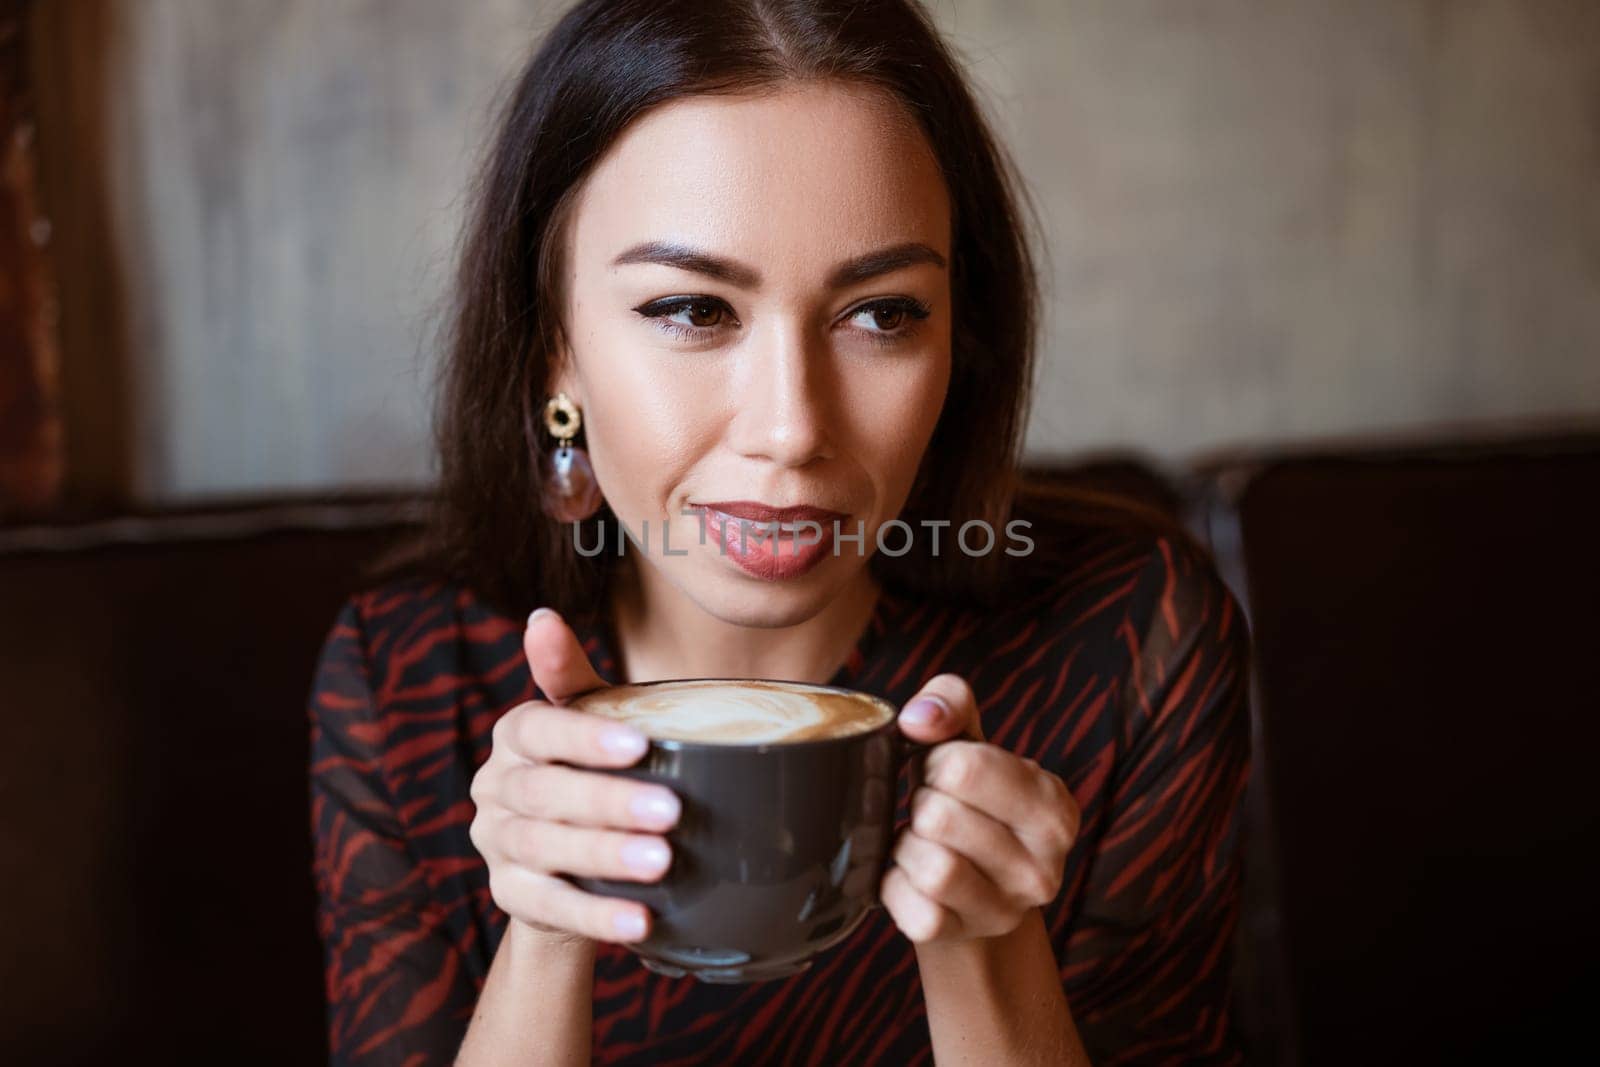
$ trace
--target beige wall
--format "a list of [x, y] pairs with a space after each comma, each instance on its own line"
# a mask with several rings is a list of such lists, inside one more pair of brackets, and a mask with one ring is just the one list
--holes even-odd
[[[118, 344], [62, 324], [67, 354], [81, 369], [75, 395], [93, 394], [94, 382], [81, 368], [125, 361], [127, 480], [141, 499], [168, 500], [245, 491], [405, 484], [428, 477], [427, 402], [432, 338], [472, 154], [484, 140], [491, 100], [549, 16], [545, 5], [516, 0], [384, 0], [380, 3], [316, 0], [76, 0], [44, 7], [37, 34], [47, 103], [73, 122], [55, 127], [57, 175], [75, 185], [70, 158], [85, 145], [104, 145], [104, 231], [82, 235], [83, 220], [63, 215], [57, 228], [83, 275], [110, 272], [121, 304]], [[80, 318], [103, 320], [108, 293], [80, 300]], [[81, 438], [104, 433], [102, 411], [76, 421]], [[99, 67], [104, 84], [91, 101], [79, 98]]]
[[[1485, 418], [1600, 413], [1600, 4], [1585, 0], [941, 0], [931, 6], [973, 71], [1037, 198], [1049, 248], [1049, 311], [1031, 449], [1053, 453], [1129, 445], [1171, 458], [1216, 445], [1415, 427]], [[320, 0], [82, 0], [107, 21], [104, 122], [110, 231], [125, 306], [133, 482], [143, 497], [167, 500], [227, 491], [405, 483], [427, 477], [426, 399], [430, 314], [443, 289], [470, 152], [484, 135], [485, 108], [553, 7], [515, 0], [343, 2]], [[97, 359], [68, 338], [67, 359]]]
[[1173, 455], [1213, 445], [1432, 425], [1436, 422], [1600, 411], [1600, 5], [1591, 0], [1103, 0], [1099, 2], [966, 0], [938, 4], [946, 26], [973, 59], [1040, 203], [1055, 264], [1047, 356], [1030, 442], [1045, 451], [1125, 442]]

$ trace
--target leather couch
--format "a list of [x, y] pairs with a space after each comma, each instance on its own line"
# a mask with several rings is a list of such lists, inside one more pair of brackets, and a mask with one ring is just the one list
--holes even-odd
[[[1179, 513], [1208, 541], [1248, 612], [1257, 645], [1253, 696], [1257, 749], [1249, 806], [1253, 842], [1238, 965], [1238, 1016], [1255, 1063], [1460, 1062], [1541, 1048], [1578, 1031], [1594, 985], [1595, 812], [1586, 777], [1600, 705], [1591, 667], [1600, 611], [1593, 501], [1600, 484], [1600, 435], [1459, 447], [1217, 456], [1183, 470], [1162, 470], [1135, 456], [1097, 456], [1046, 468], [1051, 477], [1122, 492]], [[165, 1062], [312, 1064], [323, 1059], [320, 972], [309, 868], [304, 705], [314, 656], [339, 603], [360, 581], [362, 564], [416, 525], [421, 504], [405, 496], [277, 501], [0, 530], [0, 834], [5, 918], [0, 950], [0, 1062], [48, 1065], [113, 1063], [140, 1049]]]
[[1599, 992], [1600, 810], [1593, 771], [1600, 736], [1600, 432], [1559, 432], [1515, 437], [1218, 454], [1199, 463], [1187, 495], [1221, 568], [1245, 604], [1254, 637], [1254, 778], [1248, 803], [1254, 829], [1241, 958], [1240, 1004], [1260, 1062], [1323, 1064], [1562, 1063], [1587, 1058], [1589, 1010]]
[[359, 566], [408, 525], [404, 502], [283, 503], [0, 531], [0, 795], [4, 921], [0, 939], [0, 1063], [36, 1065], [122, 1063], [133, 1049], [162, 1064], [313, 1064], [323, 1060], [322, 999], [310, 864], [306, 704], [311, 666], [335, 612], [357, 580]]

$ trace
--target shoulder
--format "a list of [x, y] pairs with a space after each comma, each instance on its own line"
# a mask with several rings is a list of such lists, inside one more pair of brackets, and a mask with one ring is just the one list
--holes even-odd
[[1242, 689], [1247, 679], [1249, 636], [1242, 609], [1218, 571], [1208, 551], [1184, 533], [1156, 528], [1093, 527], [1052, 530], [1050, 542], [1040, 541], [1040, 556], [997, 606], [979, 612], [981, 664], [1000, 663], [1008, 670], [1031, 666], [1050, 674], [1048, 691], [1063, 695], [1113, 685], [1102, 711], [1120, 720], [1124, 733], [1137, 733], [1160, 708], [1149, 704], [1175, 693], [1190, 695], [1185, 678], [1204, 668], [1208, 681], [1224, 689]]
[[473, 603], [477, 600], [469, 590], [458, 583], [436, 578], [406, 577], [367, 586], [351, 594], [344, 609], [358, 619], [365, 630], [377, 638], [392, 637], [453, 613], [459, 605]]
[[412, 684], [462, 669], [464, 664], [486, 659], [493, 662], [509, 654], [520, 654], [521, 625], [492, 608], [470, 588], [458, 582], [430, 577], [405, 577], [362, 588], [345, 599], [334, 622], [324, 652], [325, 660], [336, 651], [342, 651], [346, 660], [358, 659], [375, 695], [405, 693]]
[[1170, 532], [1099, 529], [1058, 546], [1053, 575], [1038, 578], [1034, 590], [986, 619], [982, 640], [973, 642], [969, 665], [987, 739], [1035, 759], [1068, 782], [1083, 803], [1134, 804], [1166, 787], [1175, 775], [1192, 775], [1207, 782], [1238, 782], [1249, 745], [1249, 640], [1243, 612], [1203, 546]]
[[1181, 647], [1198, 641], [1231, 647], [1248, 644], [1248, 631], [1241, 605], [1220, 574], [1209, 551], [1191, 541], [1158, 536], [1149, 542], [1138, 586], [1130, 606], [1130, 621], [1152, 641], [1167, 647]]
[[1061, 630], [1147, 631], [1153, 623], [1162, 623], [1171, 641], [1201, 628], [1210, 620], [1226, 632], [1239, 624], [1238, 606], [1219, 574], [1208, 552], [1184, 533], [1156, 528], [1113, 528], [1056, 529], [1035, 535], [1037, 558], [1023, 562], [994, 611], [995, 618], [1010, 626], [1036, 625], [1045, 634]]
[[1249, 629], [1242, 606], [1220, 574], [1210, 553], [1193, 542], [1156, 538], [1143, 570], [1139, 589], [1130, 608], [1130, 622], [1143, 637], [1142, 658], [1172, 661], [1202, 650], [1212, 655], [1243, 659], [1249, 652]]
[[1159, 537], [1152, 541], [1129, 600], [1120, 636], [1128, 655], [1123, 702], [1124, 728], [1129, 739], [1171, 736], [1196, 744], [1226, 736], [1231, 746], [1241, 745], [1248, 730], [1247, 704], [1251, 647], [1248, 624], [1240, 602], [1220, 574], [1210, 553], [1190, 540]]

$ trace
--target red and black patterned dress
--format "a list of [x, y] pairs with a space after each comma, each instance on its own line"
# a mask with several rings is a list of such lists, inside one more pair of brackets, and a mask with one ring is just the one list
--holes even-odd
[[[1240, 880], [1240, 806], [1247, 765], [1247, 631], [1238, 606], [1205, 558], [1168, 538], [1086, 532], [1067, 549], [1058, 577], [1000, 611], [963, 609], [886, 590], [855, 650], [832, 681], [904, 703], [934, 673], [959, 672], [978, 695], [985, 737], [1064, 777], [1082, 807], [1083, 823], [1058, 898], [1044, 910], [1073, 1017], [1096, 1063], [1235, 1063], [1226, 992]], [[520, 644], [525, 620], [493, 612], [468, 590], [439, 580], [404, 579], [350, 598], [327, 637], [311, 697], [313, 818], [332, 1061], [336, 1064], [450, 1064], [507, 921], [492, 902], [484, 863], [469, 842], [470, 781], [490, 752], [492, 726], [503, 711], [537, 696]], [[596, 1062], [640, 1064], [931, 1064], [930, 1038], [913, 948], [880, 908], [851, 935], [796, 977], [749, 985], [715, 985], [654, 975], [618, 945], [597, 946], [592, 1051]], [[569, 619], [603, 679], [617, 682], [608, 628], [597, 619]]]

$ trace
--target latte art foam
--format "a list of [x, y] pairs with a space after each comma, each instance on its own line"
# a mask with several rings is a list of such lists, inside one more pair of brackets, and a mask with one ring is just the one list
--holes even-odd
[[629, 723], [652, 738], [705, 742], [757, 744], [833, 738], [864, 732], [890, 721], [895, 710], [869, 697], [797, 684], [711, 680], [618, 686], [593, 692], [572, 702], [573, 708]]

